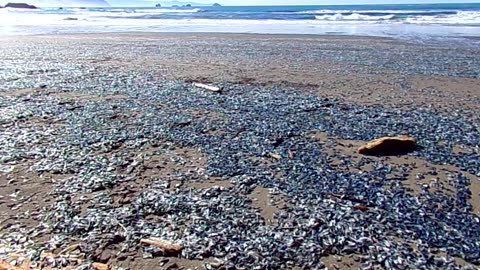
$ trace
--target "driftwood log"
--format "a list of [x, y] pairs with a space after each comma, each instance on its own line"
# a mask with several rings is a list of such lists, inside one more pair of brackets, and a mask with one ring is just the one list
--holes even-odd
[[201, 88], [215, 92], [219, 92], [220, 90], [220, 88], [212, 85], [210, 85], [199, 83], [193, 83], [194, 86], [200, 88]]
[[14, 266], [4, 261], [0, 261], [0, 270], [25, 270], [29, 269], [25, 267], [20, 267]]
[[267, 154], [268, 156], [277, 160], [280, 160], [282, 158], [279, 154], [273, 153], [271, 153], [271, 152]]
[[169, 241], [154, 237], [146, 239], [142, 239], [141, 238], [140, 243], [154, 246], [158, 248], [163, 252], [166, 254], [171, 255], [175, 255], [181, 252], [182, 248], [183, 247], [179, 244]]
[[95, 262], [96, 263], [92, 263], [92, 268], [94, 268], [96, 270], [108, 270], [110, 269], [108, 265], [107, 264]]

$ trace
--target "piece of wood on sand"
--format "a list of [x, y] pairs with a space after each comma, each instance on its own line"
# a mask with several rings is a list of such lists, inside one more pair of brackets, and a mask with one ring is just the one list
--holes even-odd
[[194, 86], [200, 88], [208, 90], [215, 92], [220, 92], [220, 88], [212, 85], [200, 83], [193, 83]]
[[277, 159], [275, 160], [280, 160], [282, 157], [278, 154], [270, 152], [267, 154], [267, 155], [272, 158]]
[[111, 268], [106, 264], [97, 262], [93, 262], [95, 263], [92, 263], [92, 268], [96, 270], [108, 270]]
[[164, 253], [170, 255], [175, 255], [180, 253], [182, 249], [182, 247], [180, 244], [169, 241], [154, 237], [150, 238], [146, 239], [142, 239], [141, 238], [140, 243], [154, 246], [158, 248]]
[[0, 261], [0, 270], [26, 270], [30, 268], [24, 267], [19, 267], [12, 265], [9, 263], [4, 261]]

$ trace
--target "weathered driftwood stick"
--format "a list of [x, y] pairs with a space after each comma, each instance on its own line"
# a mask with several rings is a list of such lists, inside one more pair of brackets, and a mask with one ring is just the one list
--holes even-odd
[[81, 246], [78, 244], [74, 244], [72, 245], [67, 247], [61, 251], [60, 251], [58, 255], [66, 254], [71, 252], [75, 250]]
[[0, 270], [25, 270], [28, 268], [14, 266], [4, 261], [0, 261]]
[[193, 83], [194, 86], [200, 88], [206, 89], [211, 91], [216, 92], [220, 91], [220, 88], [212, 85], [210, 85], [199, 83]]
[[141, 243], [155, 246], [162, 250], [165, 253], [172, 254], [176, 254], [180, 252], [182, 249], [182, 245], [158, 238], [153, 237], [151, 238], [145, 239], [141, 239], [140, 242]]
[[93, 263], [92, 264], [92, 268], [94, 268], [96, 270], [109, 270], [110, 268], [107, 264], [95, 262]]
[[289, 159], [294, 159], [294, 154], [290, 149], [288, 150], [287, 151], [287, 152]]
[[275, 153], [268, 153], [268, 156], [277, 160], [280, 160], [282, 157], [279, 155]]

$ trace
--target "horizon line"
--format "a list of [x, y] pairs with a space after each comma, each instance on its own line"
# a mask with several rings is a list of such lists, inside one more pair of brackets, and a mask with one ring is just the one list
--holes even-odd
[[[252, 6], [266, 6], [264, 7], [273, 6], [327, 6], [340, 5], [338, 6], [346, 5], [350, 6], [355, 5], [426, 5], [449, 4], [480, 4], [480, 2], [454, 2], [447, 1], [443, 2], [439, 2], [427, 3], [423, 2], [417, 3], [365, 3], [345, 4], [346, 3], [337, 4], [339, 3], [323, 4], [286, 4], [264, 5], [266, 4], [260, 5], [256, 4], [240, 5], [226, 5], [219, 2], [205, 3], [198, 3], [192, 2], [201, 6], [210, 6], [217, 3], [224, 7], [229, 7]], [[146, 0], [142, 0], [138, 2], [151, 2], [152, 4], [164, 2], [174, 2], [172, 1], [162, 1]], [[179, 1], [180, 3], [184, 3], [188, 4], [188, 1], [183, 2]], [[104, 0], [108, 3], [108, 0]], [[193, 4], [192, 7], [196, 7]]]

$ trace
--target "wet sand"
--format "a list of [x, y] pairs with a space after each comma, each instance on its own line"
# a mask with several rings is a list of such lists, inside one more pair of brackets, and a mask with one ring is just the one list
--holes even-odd
[[[109, 74], [134, 72], [160, 81], [201, 82], [222, 86], [227, 84], [261, 87], [280, 87], [297, 92], [335, 100], [342, 103], [373, 107], [379, 106], [388, 110], [424, 108], [436, 111], [440, 115], [460, 114], [475, 121], [479, 119], [477, 112], [480, 102], [480, 59], [480, 50], [469, 47], [450, 48], [412, 44], [391, 39], [345, 36], [208, 34], [76, 34], [55, 36], [0, 37], [0, 57], [6, 63], [0, 71], [0, 98], [37, 98], [47, 100], [53, 99], [79, 106], [92, 101], [106, 102], [133, 98], [113, 89], [106, 89], [103, 97], [87, 93], [88, 89], [69, 88], [69, 80], [77, 82], [83, 78], [70, 75], [78, 72], [84, 74]], [[377, 162], [383, 162], [397, 168], [409, 167], [409, 178], [401, 183], [413, 194], [421, 193], [419, 186], [430, 183], [433, 179], [454, 192], [448, 177], [459, 172], [465, 174], [470, 181], [472, 213], [480, 216], [480, 199], [479, 178], [473, 173], [448, 164], [435, 164], [420, 157], [367, 157], [368, 163], [355, 151], [364, 141], [343, 139], [321, 132], [314, 132], [304, 135], [328, 149], [325, 153], [332, 156], [331, 165], [339, 170], [352, 171], [359, 174], [375, 170], [372, 166]], [[56, 200], [48, 192], [60, 181], [72, 175], [49, 173], [37, 174], [28, 169], [33, 163], [29, 161], [14, 165], [3, 164], [0, 176], [1, 190], [2, 234], [19, 226], [25, 229], [31, 228], [38, 223], [37, 214]], [[132, 150], [132, 157], [142, 153], [151, 156], [150, 161], [144, 162], [134, 181], [108, 191], [117, 205], [124, 205], [161, 175], [169, 181], [169, 188], [190, 189], [203, 189], [215, 186], [231, 189], [229, 179], [212, 178], [207, 182], [193, 183], [175, 177], [179, 172], [185, 173], [191, 170], [206, 170], [206, 157], [195, 148], [177, 148], [162, 156], [151, 149]], [[110, 247], [94, 258], [104, 257], [109, 265], [142, 269], [157, 267], [163, 260], [165, 270], [183, 266], [189, 269], [201, 268], [205, 261], [161, 258], [143, 259], [141, 253], [119, 254], [119, 247]], [[249, 196], [251, 203], [268, 225], [287, 202], [283, 197], [270, 193], [267, 188], [257, 186]], [[11, 128], [55, 128], [63, 123], [52, 122], [46, 117], [42, 119], [26, 118], [2, 123], [2, 133]], [[324, 262], [329, 268], [356, 269], [360, 266], [350, 255], [340, 256], [326, 256]], [[478, 158], [479, 146], [464, 145], [449, 141], [456, 153], [468, 153]], [[213, 119], [221, 117], [213, 112], [199, 110], [192, 113], [200, 118]], [[127, 124], [143, 112], [131, 112], [131, 115], [119, 115], [114, 118]], [[356, 166], [339, 162], [338, 156], [349, 157]], [[48, 234], [31, 238], [37, 243], [47, 240]], [[275, 164], [275, 159], [261, 158], [259, 162]], [[114, 149], [103, 154], [107, 159], [116, 153]], [[91, 207], [88, 196], [80, 199], [85, 200], [85, 209]], [[17, 217], [18, 211], [30, 213], [22, 218]], [[183, 166], [170, 161], [184, 159]], [[424, 173], [425, 177], [422, 181], [414, 176]], [[57, 254], [62, 250], [58, 248], [48, 251]], [[458, 258], [460, 264], [468, 264]]]
[[53, 36], [0, 37], [4, 48], [15, 47], [19, 50], [39, 47], [35, 50], [19, 52], [22, 59], [15, 59], [12, 63], [26, 61], [41, 68], [43, 61], [36, 53], [46, 48], [51, 54], [48, 64], [74, 63], [81, 65], [123, 70], [133, 69], [137, 71], [150, 70], [160, 79], [170, 79], [190, 81], [227, 82], [257, 85], [280, 85], [320, 95], [336, 97], [351, 103], [407, 106], [416, 105], [443, 107], [475, 107], [479, 99], [479, 71], [475, 69], [479, 61], [474, 55], [479, 51], [469, 47], [450, 48], [443, 46], [418, 44], [384, 38], [349, 36], [217, 34], [164, 33], [160, 34], [117, 34], [80, 34]]

